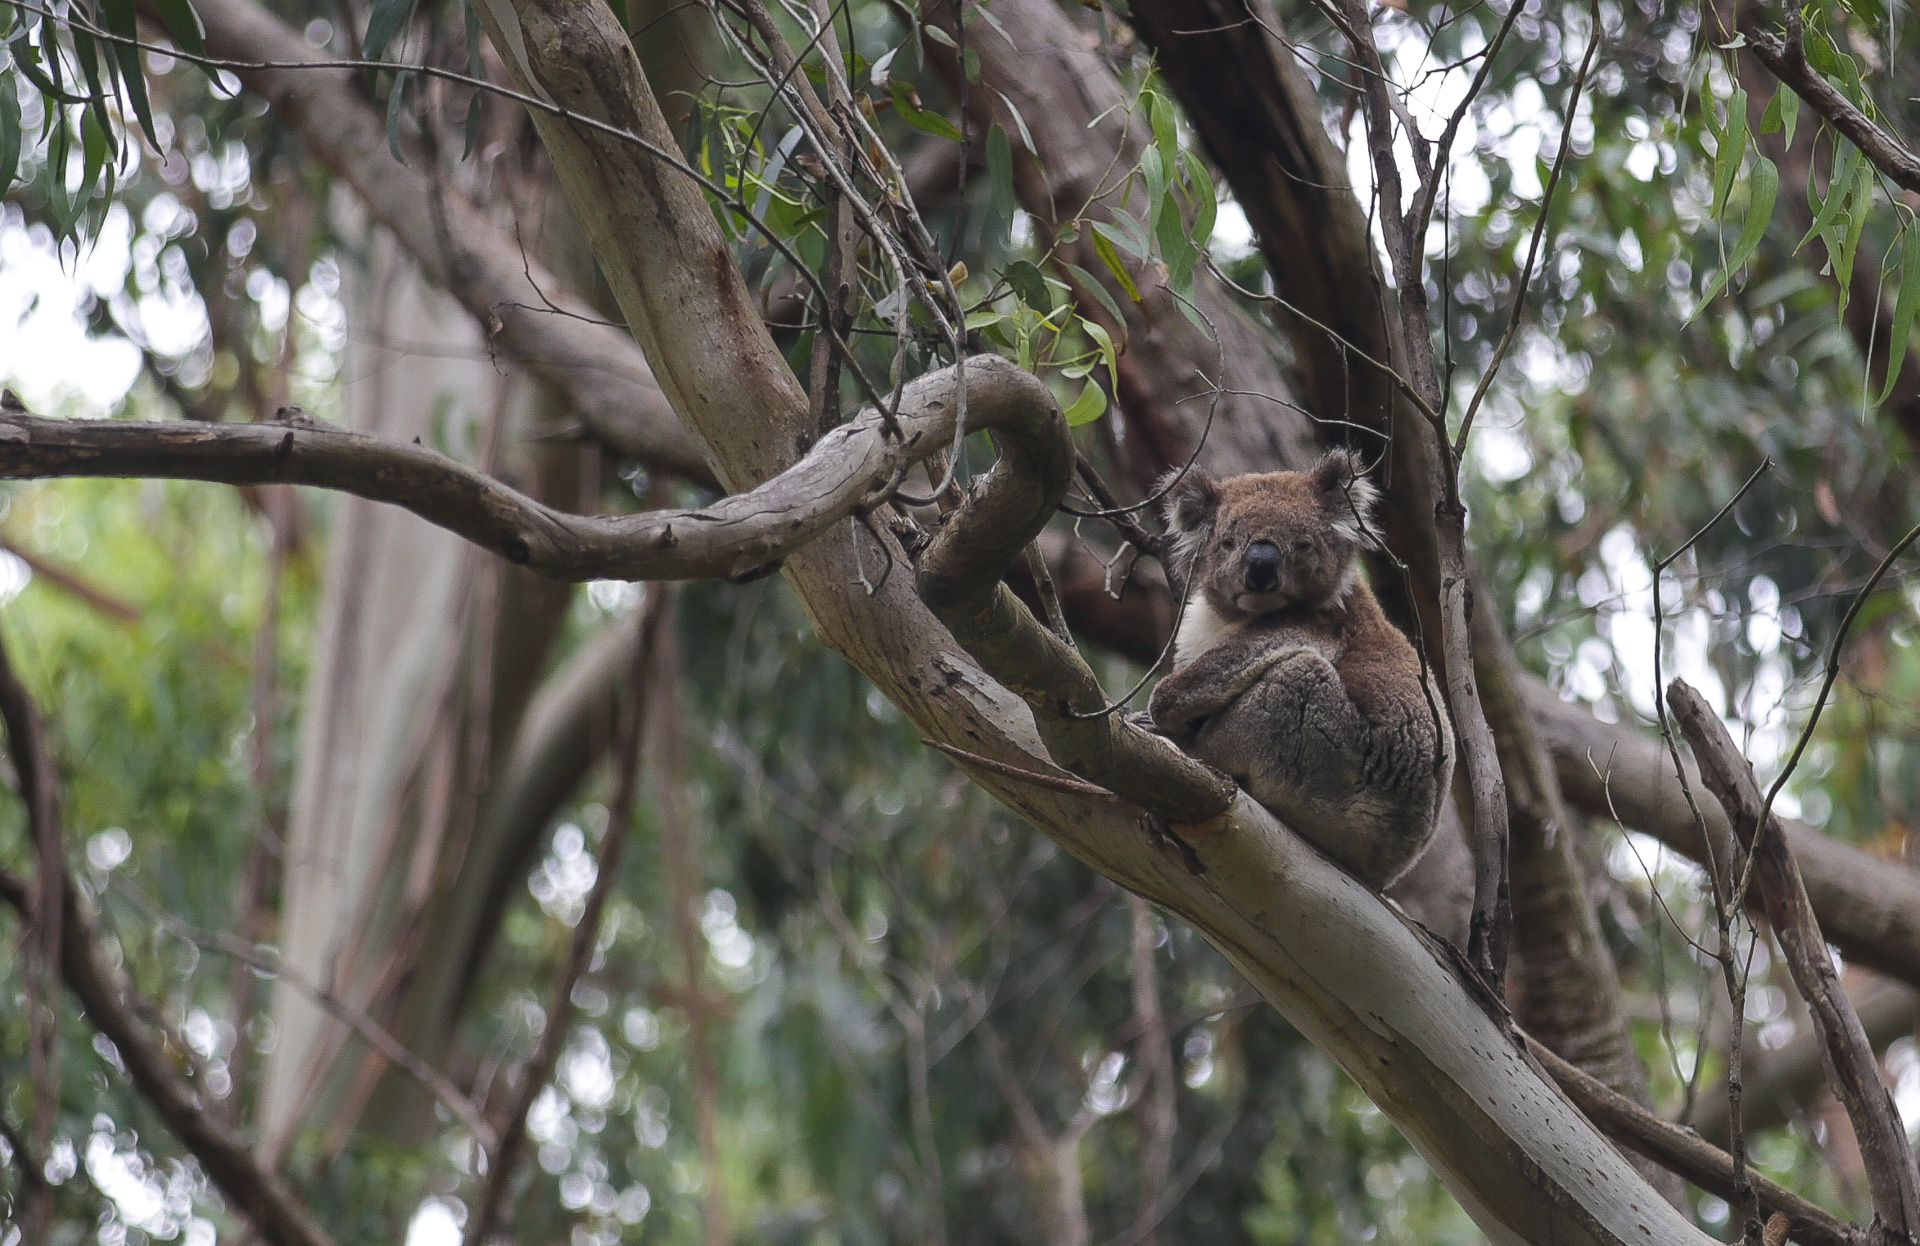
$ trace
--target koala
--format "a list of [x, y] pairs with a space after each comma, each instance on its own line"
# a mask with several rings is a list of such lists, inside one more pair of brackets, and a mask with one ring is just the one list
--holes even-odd
[[1218, 481], [1191, 469], [1168, 490], [1163, 506], [1177, 566], [1185, 568], [1190, 588], [1175, 640], [1175, 666], [1150, 698], [1154, 727], [1190, 754], [1232, 776], [1248, 793], [1362, 882], [1383, 890], [1417, 859], [1430, 838], [1452, 777], [1453, 741], [1443, 702], [1411, 644], [1386, 618], [1358, 567], [1377, 493], [1350, 452], [1336, 448], [1309, 471], [1243, 475]]

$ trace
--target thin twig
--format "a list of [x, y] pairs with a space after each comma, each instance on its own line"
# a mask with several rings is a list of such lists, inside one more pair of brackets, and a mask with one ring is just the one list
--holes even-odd
[[568, 954], [546, 1011], [546, 1024], [535, 1051], [520, 1072], [520, 1080], [496, 1130], [500, 1140], [466, 1226], [465, 1242], [472, 1246], [488, 1242], [499, 1219], [502, 1200], [526, 1141], [526, 1120], [534, 1101], [549, 1081], [570, 1033], [574, 987], [592, 959], [606, 902], [617, 879], [620, 856], [633, 815], [638, 778], [637, 756], [641, 727], [638, 688], [653, 648], [647, 633], [662, 625], [660, 602], [665, 594], [650, 590], [642, 608], [649, 611], [628, 672], [636, 693], [622, 702], [616, 744], [612, 755], [615, 777], [606, 830], [599, 847], [598, 874], [573, 933]]

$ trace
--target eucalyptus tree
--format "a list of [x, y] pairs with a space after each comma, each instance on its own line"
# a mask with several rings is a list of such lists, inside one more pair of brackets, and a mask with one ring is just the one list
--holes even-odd
[[[527, 1138], [593, 1233], [646, 1214], [553, 1139], [554, 1078], [621, 923], [606, 916], [629, 828], [644, 822], [660, 841], [660, 992], [684, 1018], [703, 1237], [730, 1237], [711, 996], [701, 953], [738, 915], [704, 888], [685, 771], [691, 719], [664, 591], [537, 680], [567, 621], [558, 582], [717, 581], [702, 609], [778, 571], [814, 636], [979, 788], [1099, 874], [1183, 921], [1372, 1099], [1493, 1241], [1701, 1240], [1672, 1174], [1725, 1197], [1753, 1240], [1908, 1240], [1920, 1223], [1920, 1183], [1865, 1032], [1817, 948], [1920, 984], [1919, 879], [1772, 811], [1802, 755], [1763, 698], [1825, 663], [1806, 746], [1863, 605], [1885, 665], [1908, 671], [1888, 579], [1913, 505], [1885, 463], [1912, 424], [1900, 370], [1920, 292], [1895, 98], [1903, 35], [1882, 12], [1513, 6], [1509, 10], [1150, 1], [1097, 18], [1026, 0], [967, 7], [730, 4], [619, 15], [597, 0], [271, 12], [248, 0], [8, 8], [17, 94], [0, 93], [0, 171], [57, 236], [92, 237], [117, 201], [233, 208], [203, 117], [218, 116], [255, 168], [285, 170], [200, 258], [202, 292], [241, 271], [270, 206], [287, 273], [311, 254], [317, 164], [331, 187], [325, 232], [352, 253], [343, 383], [307, 387], [341, 428], [292, 403], [296, 327], [212, 321], [244, 420], [221, 421], [176, 359], [151, 363], [189, 422], [52, 420], [11, 403], [0, 422], [0, 470], [13, 477], [145, 476], [232, 484], [270, 516], [281, 561], [302, 530], [288, 484], [339, 492], [284, 853], [275, 1031], [258, 1114], [235, 1125], [174, 1067], [101, 931], [91, 888], [67, 881], [55, 766], [21, 683], [3, 700], [35, 873], [5, 880], [35, 956], [24, 1017], [31, 1075], [52, 1087], [56, 967], [142, 1097], [253, 1228], [273, 1242], [323, 1242], [356, 1222], [353, 1196], [304, 1164], [403, 1125], [403, 1146], [446, 1126], [471, 1240], [508, 1232]], [[1454, 834], [1391, 903], [1356, 884], [1266, 810], [1126, 717], [1132, 676], [1086, 644], [1155, 665], [1182, 578], [1149, 516], [1161, 472], [1298, 466], [1325, 440], [1367, 451], [1385, 494], [1374, 584], [1442, 679], [1463, 754]], [[1047, 1026], [1000, 1016], [995, 957], [1034, 955], [1077, 925], [992, 933], [1024, 896], [1008, 886], [954, 934], [930, 899], [915, 974], [876, 975], [834, 881], [835, 815], [783, 796], [794, 835], [759, 848], [768, 895], [798, 888], [902, 1038], [893, 1210], [858, 1231], [936, 1241], [969, 1234], [946, 1154], [967, 1107], [937, 1093], [932, 1070], [965, 1040], [1000, 1097], [1047, 1241], [1090, 1241], [1090, 1204], [1139, 1242], [1176, 1211], [1182, 1146], [1214, 1165], [1178, 1085], [1148, 905], [1127, 906], [1133, 1077], [1105, 1060], [1050, 1106], [1000, 1032], [1046, 1041]], [[1658, 1120], [1622, 982], [1645, 973], [1579, 846], [1577, 811], [1653, 834], [1706, 868], [1687, 943], [1733, 1005], [1722, 1055], [1689, 1047], [1685, 1103], [1711, 1061], [1729, 1071], [1730, 1156]], [[1738, 1107], [1756, 897], [1763, 899], [1863, 1152], [1874, 1225], [1862, 1230], [1751, 1172]], [[543, 905], [592, 838], [601, 869], [572, 899], [556, 991], [522, 986], [521, 1034], [471, 1024], [515, 892], [556, 813], [599, 755], [616, 761], [607, 805], [554, 838]], [[1674, 662], [1762, 730], [1749, 750], [1778, 773], [1766, 798], [1685, 687], [1673, 690], [1704, 776], [1682, 758], [1662, 679]], [[1819, 748], [1911, 765], [1870, 678], [1853, 682]], [[1138, 1119], [1110, 1168], [1145, 1175], [1136, 1204], [1087, 1188], [1083, 1141], [1117, 1103]], [[739, 706], [702, 724], [737, 768], [710, 793], [781, 792]], [[380, 350], [475, 357], [384, 385]], [[13, 1151], [44, 1151], [60, 1104], [39, 1093]], [[1535, 661], [1602, 715], [1562, 705], [1526, 664]], [[1214, 246], [1224, 204], [1257, 247]], [[44, 1227], [49, 1191], [28, 1176], [19, 1204]], [[880, 780], [834, 761], [818, 791]], [[1848, 818], [1899, 803], [1879, 780]], [[274, 906], [254, 867], [242, 917]], [[1659, 724], [1665, 744], [1619, 721], [1638, 711]], [[795, 835], [832, 849], [809, 867]]]

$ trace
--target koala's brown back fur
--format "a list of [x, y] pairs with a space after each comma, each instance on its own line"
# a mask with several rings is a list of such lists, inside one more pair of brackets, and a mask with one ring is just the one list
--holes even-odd
[[1385, 616], [1358, 570], [1358, 554], [1366, 546], [1374, 491], [1346, 451], [1332, 451], [1313, 470], [1241, 476], [1217, 482], [1192, 472], [1168, 491], [1168, 524], [1191, 583], [1176, 645], [1176, 668], [1156, 689], [1150, 709], [1156, 726], [1194, 755], [1234, 776], [1255, 798], [1363, 881], [1384, 888], [1419, 856], [1430, 836], [1451, 776], [1452, 742], [1438, 690], [1424, 681], [1419, 655]]

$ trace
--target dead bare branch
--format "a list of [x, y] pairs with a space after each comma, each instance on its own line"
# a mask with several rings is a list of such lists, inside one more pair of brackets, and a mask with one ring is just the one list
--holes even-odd
[[1834, 1092], [1845, 1107], [1857, 1135], [1875, 1209], [1877, 1241], [1905, 1242], [1920, 1225], [1920, 1176], [1896, 1106], [1880, 1081], [1878, 1066], [1857, 1013], [1843, 989], [1787, 841], [1763, 799], [1749, 763], [1739, 753], [1724, 725], [1702, 696], [1682, 679], [1669, 684], [1668, 700], [1700, 766], [1703, 780], [1730, 816], [1735, 834], [1752, 859], [1751, 873], [1797, 989], [1806, 1001], [1828, 1051]]

